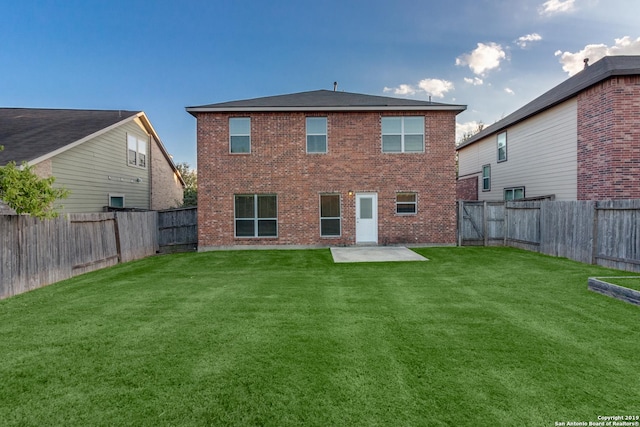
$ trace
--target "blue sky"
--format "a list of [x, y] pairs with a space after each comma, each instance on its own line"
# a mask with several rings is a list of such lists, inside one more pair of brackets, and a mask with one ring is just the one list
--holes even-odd
[[144, 110], [175, 161], [196, 165], [196, 121], [184, 108], [190, 106], [321, 89], [333, 89], [334, 80], [342, 91], [418, 99], [468, 105], [468, 110], [458, 116], [458, 134], [471, 131], [479, 122], [489, 126], [580, 70], [586, 56], [592, 63], [606, 54], [640, 54], [640, 19], [637, 14], [638, 0], [465, 0], [449, 1], [421, 0], [295, 0], [243, 1], [191, 0], [187, 1], [115, 0], [0, 0], [0, 107]]

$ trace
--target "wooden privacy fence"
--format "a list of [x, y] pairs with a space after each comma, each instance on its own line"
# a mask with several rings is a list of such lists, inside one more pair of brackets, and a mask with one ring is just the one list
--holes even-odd
[[160, 251], [162, 253], [189, 251], [197, 250], [197, 208], [183, 208], [177, 209], [158, 211], [158, 236]]
[[51, 220], [40, 220], [27, 216], [10, 215], [0, 216], [0, 299], [15, 295], [87, 272], [155, 254], [158, 250], [157, 231], [157, 212], [114, 212], [109, 213], [73, 214]]
[[494, 245], [499, 244], [522, 248], [550, 255], [565, 257], [582, 262], [631, 271], [640, 271], [640, 200], [617, 200], [613, 201], [543, 201], [495, 202], [459, 201], [458, 212], [458, 244], [463, 245]]

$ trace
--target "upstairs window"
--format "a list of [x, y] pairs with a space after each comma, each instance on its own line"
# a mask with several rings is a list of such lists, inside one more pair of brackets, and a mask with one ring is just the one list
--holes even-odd
[[307, 153], [327, 153], [327, 117], [306, 117], [306, 137]]
[[497, 152], [498, 162], [506, 161], [507, 159], [507, 134], [506, 132], [502, 132], [497, 135]]
[[127, 134], [128, 160], [128, 164], [131, 166], [135, 166], [139, 167], [146, 168], [147, 164], [147, 141], [139, 138], [131, 134]]
[[277, 216], [277, 199], [276, 195], [272, 195], [251, 194], [249, 195], [235, 195], [235, 237], [277, 237], [278, 220]]
[[424, 116], [413, 116], [411, 117], [383, 117], [381, 122], [382, 124], [382, 151], [388, 153], [417, 153], [424, 152]]
[[230, 145], [230, 153], [251, 153], [251, 123], [250, 118], [246, 117], [240, 118], [230, 118], [229, 121]]
[[482, 168], [482, 191], [490, 191], [491, 189], [491, 166], [489, 165], [484, 165]]
[[417, 200], [416, 193], [398, 193], [396, 196], [396, 214], [417, 214]]

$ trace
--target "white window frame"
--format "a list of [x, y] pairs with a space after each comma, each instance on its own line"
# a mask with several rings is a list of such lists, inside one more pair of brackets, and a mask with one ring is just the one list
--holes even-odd
[[[491, 190], [491, 164], [487, 164], [482, 166], [482, 192], [486, 192]], [[485, 175], [485, 170], [489, 173]]]
[[[278, 232], [279, 228], [278, 219], [278, 198], [276, 194], [234, 194], [234, 237], [239, 239], [250, 238], [266, 238], [271, 239], [278, 238]], [[238, 218], [236, 210], [236, 197], [250, 197], [253, 196], [253, 208], [254, 212], [252, 217], [246, 217]], [[259, 217], [259, 197], [274, 197], [275, 201], [276, 217]], [[238, 221], [248, 221], [253, 220], [253, 236], [238, 236], [237, 225]], [[275, 235], [259, 235], [259, 221], [275, 221]]]
[[[120, 207], [124, 208], [125, 206], [125, 194], [109, 193], [108, 196], [108, 205], [109, 207], [113, 207], [120, 208]], [[114, 206], [112, 203], [112, 199], [115, 198], [121, 198], [122, 200], [122, 206]]]
[[503, 162], [507, 161], [507, 132], [505, 131], [497, 134], [497, 162]]
[[[396, 215], [417, 215], [417, 193], [410, 191], [405, 191], [396, 193]], [[402, 206], [413, 206], [413, 212], [400, 212], [399, 209]], [[399, 201], [399, 196], [407, 196], [409, 195], [413, 196], [414, 201]]]
[[[306, 152], [310, 154], [324, 154], [328, 152], [328, 124], [327, 117], [315, 116], [306, 117]], [[311, 151], [309, 148], [309, 136], [324, 136], [324, 151]], [[317, 121], [315, 120], [324, 119], [324, 133], [315, 133], [309, 131], [310, 126], [309, 125], [310, 120]]]
[[[383, 153], [425, 153], [425, 127], [424, 123], [425, 119], [424, 116], [383, 116], [381, 119], [381, 135], [382, 139], [381, 144], [381, 149]], [[410, 135], [421, 135], [422, 142], [420, 151], [406, 151], [405, 137]], [[400, 135], [401, 144], [400, 151], [392, 150], [386, 150], [384, 141], [385, 135], [389, 136]], [[421, 133], [407, 133], [405, 129], [405, 119], [408, 118], [413, 119], [417, 118], [421, 119]], [[384, 128], [384, 122], [388, 120], [397, 120], [400, 119], [400, 133], [385, 133]]]
[[[143, 139], [133, 134], [127, 133], [127, 162], [128, 166], [142, 168], [146, 169], [148, 164], [149, 138]], [[132, 146], [136, 146], [134, 150]]]
[[[526, 197], [525, 192], [525, 187], [523, 186], [518, 186], [516, 187], [508, 187], [503, 189], [503, 196], [505, 201], [510, 201], [523, 199]], [[513, 198], [515, 197], [515, 193], [518, 189], [522, 191], [522, 197], [520, 198]], [[507, 198], [507, 192], [511, 192], [512, 196], [511, 198]]]
[[[251, 154], [252, 149], [251, 132], [251, 117], [229, 117], [229, 153], [234, 154]], [[249, 144], [248, 151], [233, 151], [233, 137], [249, 137]], [[232, 133], [232, 120], [244, 121], [248, 121], [249, 127], [249, 133]]]
[[[320, 236], [328, 238], [336, 238], [341, 237], [342, 226], [341, 213], [342, 215], [341, 199], [340, 194], [332, 193], [327, 193], [323, 194], [320, 194], [319, 203], [320, 228]], [[322, 217], [322, 197], [338, 197], [338, 202], [339, 216], [335, 217]], [[324, 220], [339, 220], [339, 230], [337, 235], [333, 234], [323, 234], [322, 230], [323, 230], [322, 224]]]

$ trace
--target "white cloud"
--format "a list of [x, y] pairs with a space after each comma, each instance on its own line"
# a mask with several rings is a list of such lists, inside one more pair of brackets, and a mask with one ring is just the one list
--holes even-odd
[[626, 55], [640, 55], [640, 37], [634, 40], [629, 35], [615, 40], [615, 44], [610, 47], [604, 44], [593, 44], [585, 46], [582, 50], [574, 53], [568, 52], [563, 52], [559, 50], [555, 52], [555, 56], [560, 56], [560, 62], [564, 71], [565, 71], [571, 76], [581, 71], [584, 67], [584, 59], [588, 57], [590, 65], [605, 56]]
[[540, 6], [539, 11], [540, 15], [544, 15], [549, 16], [561, 13], [566, 13], [575, 10], [575, 0], [547, 0]]
[[480, 77], [469, 78], [465, 77], [464, 80], [465, 82], [474, 86], [478, 86], [483, 84], [483, 79], [478, 78]]
[[446, 93], [454, 89], [454, 84], [450, 81], [438, 79], [423, 79], [418, 83], [417, 87], [409, 84], [400, 84], [397, 88], [384, 87], [383, 92], [391, 92], [396, 95], [402, 95], [409, 96], [416, 95], [422, 92], [424, 92], [434, 97], [443, 98]]
[[439, 98], [443, 98], [446, 93], [454, 89], [454, 86], [452, 82], [446, 80], [436, 79], [424, 79], [419, 82], [418, 86], [428, 94]]
[[392, 92], [397, 95], [415, 95], [417, 91], [415, 88], [410, 85], [404, 84], [402, 84], [395, 88], [384, 87], [384, 92]]
[[515, 95], [515, 93], [512, 89], [508, 88], [505, 88], [504, 90], [507, 94], [511, 95]]
[[489, 71], [498, 68], [502, 60], [506, 59], [506, 54], [500, 45], [492, 42], [488, 44], [480, 43], [477, 44], [477, 48], [470, 53], [467, 53], [462, 55], [456, 59], [456, 65], [461, 66], [468, 65], [471, 70], [477, 75], [484, 76]]
[[519, 37], [516, 41], [516, 43], [519, 47], [525, 49], [530, 43], [535, 42], [542, 40], [542, 38], [539, 34], [535, 33], [534, 33]]

